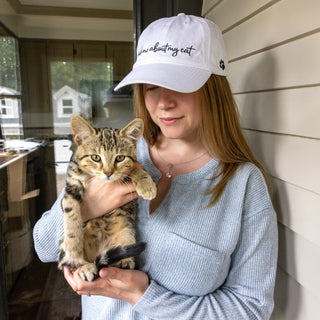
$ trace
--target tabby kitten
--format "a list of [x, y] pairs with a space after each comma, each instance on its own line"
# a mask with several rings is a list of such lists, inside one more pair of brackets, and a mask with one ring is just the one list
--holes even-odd
[[85, 280], [92, 281], [98, 276], [99, 270], [105, 266], [114, 265], [118, 267], [131, 269], [135, 267], [134, 257], [144, 250], [145, 243], [136, 243], [134, 226], [136, 218], [136, 201], [132, 201], [100, 217], [89, 220], [84, 226], [80, 212], [80, 205], [90, 177], [97, 177], [107, 182], [116, 181], [125, 181], [129, 178], [134, 184], [138, 195], [144, 199], [153, 199], [156, 195], [156, 186], [149, 174], [141, 168], [132, 169], [137, 158], [136, 153], [136, 143], [143, 133], [143, 123], [141, 119], [135, 119], [122, 130], [106, 128], [97, 129], [90, 126], [88, 122], [78, 115], [72, 115], [71, 120], [71, 126], [74, 140], [77, 145], [77, 149], [68, 166], [65, 193], [62, 202], [64, 214], [64, 234], [61, 240], [58, 262], [60, 270], [65, 265], [74, 271], [81, 266], [80, 277]]

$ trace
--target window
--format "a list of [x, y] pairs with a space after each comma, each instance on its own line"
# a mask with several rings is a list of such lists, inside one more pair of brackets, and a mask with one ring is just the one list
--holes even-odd
[[113, 88], [131, 69], [133, 57], [133, 43], [84, 41], [57, 41], [46, 41], [46, 50], [48, 57], [49, 75], [52, 111], [53, 115], [53, 130], [55, 138], [54, 144], [55, 150], [55, 168], [58, 194], [64, 186], [66, 170], [72, 153], [70, 150], [71, 138], [70, 118], [72, 114], [79, 114], [96, 127], [122, 127], [132, 120], [133, 114], [131, 99], [131, 92], [118, 94], [113, 92]]
[[9, 106], [5, 107], [2, 106], [0, 110], [1, 110], [1, 113], [2, 119], [6, 119], [6, 118], [8, 119], [13, 118], [13, 111], [14, 111], [12, 107]]
[[63, 101], [63, 105], [64, 107], [67, 106], [72, 106], [72, 100], [70, 99], [64, 99]]
[[73, 113], [73, 109], [71, 108], [63, 108], [63, 114], [66, 115], [72, 115]]
[[[71, 114], [78, 114], [90, 121], [94, 118], [96, 119], [100, 118], [105, 122], [106, 120], [105, 105], [107, 101], [107, 94], [108, 90], [113, 84], [113, 66], [111, 62], [105, 61], [105, 54], [103, 54], [100, 61], [92, 61], [88, 58], [80, 61], [69, 61], [65, 58], [58, 61], [50, 61], [50, 68], [52, 95], [52, 101], [54, 116], [54, 132], [57, 136], [71, 134], [70, 121]], [[56, 56], [54, 60], [59, 60]]]
[[21, 114], [21, 89], [20, 72], [19, 49], [18, 40], [10, 34], [1, 24], [0, 26], [0, 92], [1, 110], [0, 114], [1, 126], [1, 136], [13, 138], [21, 138], [23, 134]]

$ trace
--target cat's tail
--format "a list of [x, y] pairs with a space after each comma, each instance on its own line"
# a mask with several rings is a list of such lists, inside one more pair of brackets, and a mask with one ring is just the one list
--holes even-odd
[[115, 247], [109, 250], [104, 254], [97, 257], [95, 263], [98, 270], [99, 272], [102, 268], [111, 266], [123, 259], [134, 257], [135, 257], [139, 255], [144, 251], [146, 247], [146, 243], [144, 242], [139, 242], [134, 244], [122, 246]]

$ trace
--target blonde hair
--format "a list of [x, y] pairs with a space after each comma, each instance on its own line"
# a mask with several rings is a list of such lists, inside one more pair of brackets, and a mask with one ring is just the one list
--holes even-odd
[[[199, 132], [202, 142], [206, 149], [212, 157], [216, 157], [219, 161], [219, 172], [211, 179], [216, 179], [221, 177], [216, 185], [206, 193], [211, 196], [209, 206], [213, 205], [219, 198], [222, 194], [228, 181], [234, 174], [240, 163], [250, 162], [256, 165], [263, 174], [266, 180], [266, 174], [264, 168], [251, 151], [247, 143], [242, 131], [239, 120], [238, 109], [234, 100], [227, 78], [223, 76], [211, 75], [207, 82], [197, 91], [197, 95], [200, 111], [202, 115], [202, 124], [199, 128]], [[144, 100], [144, 91], [142, 83], [135, 86], [134, 102], [135, 100], [135, 116], [143, 119], [145, 126], [144, 137], [150, 145], [154, 145], [160, 130], [158, 126], [154, 124], [146, 108]]]

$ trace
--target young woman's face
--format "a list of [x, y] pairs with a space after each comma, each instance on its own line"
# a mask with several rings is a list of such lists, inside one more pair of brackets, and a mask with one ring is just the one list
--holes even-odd
[[170, 139], [185, 139], [193, 141], [198, 139], [198, 129], [201, 122], [201, 118], [198, 105], [197, 104], [196, 92], [192, 93], [181, 93], [153, 85], [146, 84], [144, 87], [144, 94], [146, 107], [154, 123], [158, 125], [163, 135]]

